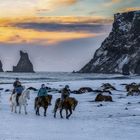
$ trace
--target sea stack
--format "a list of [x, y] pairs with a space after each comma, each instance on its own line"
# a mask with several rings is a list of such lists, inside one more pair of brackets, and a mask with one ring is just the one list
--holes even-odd
[[102, 44], [100, 48], [96, 51], [92, 60], [82, 68], [79, 72], [84, 73], [102, 73], [109, 74], [120, 73], [125, 75], [134, 74], [140, 74], [140, 11], [130, 11], [132, 12], [119, 13], [115, 14], [114, 17], [114, 21], [112, 31]]
[[0, 60], [0, 72], [3, 72], [2, 63]]
[[25, 73], [29, 72], [33, 73], [34, 72], [33, 65], [30, 60], [28, 54], [28, 53], [21, 51], [20, 52], [20, 59], [17, 65], [15, 66], [13, 66], [13, 72], [25, 72]]

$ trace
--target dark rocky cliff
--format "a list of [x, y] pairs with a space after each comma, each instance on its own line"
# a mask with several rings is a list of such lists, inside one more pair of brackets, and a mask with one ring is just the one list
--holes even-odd
[[114, 21], [112, 31], [102, 44], [100, 48], [96, 51], [92, 60], [82, 68], [79, 72], [84, 73], [105, 73], [109, 74], [114, 73], [120, 73], [125, 74], [127, 75], [131, 73], [134, 74], [140, 74], [140, 11], [133, 11], [131, 12], [123, 13], [119, 13], [114, 15]]
[[13, 72], [34, 72], [33, 65], [30, 60], [28, 54], [22, 51], [20, 51], [20, 59], [16, 67], [15, 65], [13, 68]]
[[3, 72], [2, 63], [0, 60], [0, 72]]

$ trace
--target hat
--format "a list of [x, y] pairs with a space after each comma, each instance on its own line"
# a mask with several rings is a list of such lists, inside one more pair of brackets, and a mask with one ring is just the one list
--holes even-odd
[[65, 88], [69, 88], [69, 85], [65, 85]]
[[16, 78], [16, 80], [19, 80], [19, 78]]

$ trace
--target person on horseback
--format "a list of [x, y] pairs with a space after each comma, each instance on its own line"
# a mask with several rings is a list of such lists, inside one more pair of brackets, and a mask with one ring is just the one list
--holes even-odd
[[61, 100], [63, 101], [68, 97], [70, 96], [70, 90], [68, 85], [67, 85], [62, 89], [61, 94]]
[[40, 89], [39, 90], [37, 95], [38, 99], [38, 101], [39, 101], [42, 102], [40, 101], [45, 100], [45, 97], [49, 95], [48, 94], [45, 84], [42, 84]]
[[66, 86], [61, 90], [61, 97], [59, 107], [61, 108], [62, 107], [65, 100], [67, 98], [70, 96], [70, 90], [68, 85], [64, 85]]
[[18, 85], [15, 89], [15, 91], [16, 95], [17, 93], [16, 98], [17, 105], [19, 105], [19, 101], [18, 103], [19, 98], [21, 95], [24, 89], [25, 88], [21, 85]]
[[13, 93], [11, 94], [14, 94], [16, 90], [17, 87], [21, 85], [21, 81], [20, 83], [19, 78], [16, 78], [15, 82], [13, 84], [14, 90], [13, 88]]
[[38, 95], [38, 97], [47, 96], [48, 95], [47, 90], [45, 86], [45, 84], [42, 84], [40, 89], [39, 89], [37, 97]]

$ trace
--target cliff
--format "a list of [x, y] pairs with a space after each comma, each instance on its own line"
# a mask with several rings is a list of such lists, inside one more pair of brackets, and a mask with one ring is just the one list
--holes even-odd
[[13, 68], [13, 72], [34, 72], [33, 65], [30, 60], [28, 55], [29, 54], [22, 51], [20, 51], [20, 59], [16, 67], [15, 65]]
[[123, 13], [119, 13], [114, 15], [114, 21], [112, 30], [108, 37], [105, 39], [100, 48], [96, 51], [92, 60], [82, 68], [79, 72], [84, 73], [104, 73], [108, 74], [117, 73], [121, 73], [127, 75], [131, 73], [134, 74], [140, 74], [140, 11], [133, 11], [131, 12]]

